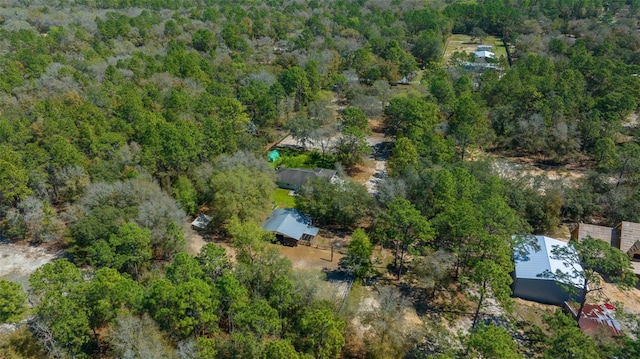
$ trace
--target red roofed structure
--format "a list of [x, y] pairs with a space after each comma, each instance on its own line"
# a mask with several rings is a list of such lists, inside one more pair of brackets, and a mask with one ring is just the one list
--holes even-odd
[[[579, 326], [583, 333], [592, 336], [596, 336], [602, 334], [609, 336], [618, 336], [622, 335], [620, 324], [617, 321], [613, 316], [614, 306], [608, 302], [601, 305], [585, 304], [582, 315], [579, 321]], [[565, 310], [568, 310], [573, 316], [575, 318], [578, 310], [565, 301]]]

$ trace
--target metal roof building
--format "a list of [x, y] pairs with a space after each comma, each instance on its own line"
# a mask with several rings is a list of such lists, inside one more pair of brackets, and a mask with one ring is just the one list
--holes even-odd
[[211, 222], [212, 218], [204, 214], [200, 214], [191, 224], [193, 229], [205, 229], [208, 225]]
[[[621, 336], [623, 333], [620, 325], [614, 316], [614, 306], [609, 303], [605, 303], [601, 305], [591, 304], [585, 304], [581, 317], [579, 321], [579, 326], [583, 333], [595, 337], [604, 334], [611, 337], [616, 336]], [[565, 303], [565, 310], [568, 310], [576, 319], [578, 310], [576, 307], [568, 303]]]
[[311, 179], [317, 177], [323, 177], [331, 180], [336, 175], [337, 171], [328, 169], [323, 169], [317, 168], [313, 170], [296, 168], [280, 168], [276, 171], [277, 181], [277, 185], [282, 188], [289, 189], [297, 191], [298, 190]]
[[[547, 304], [552, 304], [562, 306], [565, 301], [572, 300], [576, 300], [582, 297], [582, 290], [578, 289], [578, 295], [574, 297], [558, 284], [557, 280], [552, 278], [544, 278], [543, 273], [547, 272], [555, 273], [558, 271], [565, 273], [571, 277], [574, 273], [573, 266], [558, 259], [554, 259], [552, 253], [553, 248], [560, 246], [567, 247], [568, 243], [544, 236], [537, 236], [530, 238], [535, 246], [536, 242], [539, 250], [531, 249], [528, 254], [522, 254], [519, 250], [514, 250], [514, 259], [515, 269], [513, 273], [513, 279], [512, 290], [515, 297]], [[576, 288], [582, 288], [582, 278], [571, 278], [571, 281]], [[575, 264], [578, 270], [583, 271], [579, 264]]]
[[304, 240], [311, 240], [318, 234], [319, 228], [311, 226], [311, 220], [295, 209], [275, 209], [272, 214], [264, 223], [262, 226], [265, 230], [273, 232], [282, 237], [285, 244], [293, 245], [297, 245], [297, 241]]
[[476, 51], [474, 52], [473, 52], [477, 58], [489, 58], [491, 59], [495, 58], [495, 54], [493, 52], [489, 51]]

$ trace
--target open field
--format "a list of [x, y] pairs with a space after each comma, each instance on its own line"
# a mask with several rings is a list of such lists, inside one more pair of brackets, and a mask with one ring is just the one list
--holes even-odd
[[506, 59], [507, 55], [506, 50], [501, 40], [494, 36], [488, 36], [484, 38], [482, 43], [478, 42], [472, 42], [471, 36], [459, 34], [453, 34], [447, 41], [445, 45], [444, 56], [444, 61], [448, 62], [452, 54], [456, 52], [465, 52], [469, 54], [476, 51], [478, 45], [488, 45], [493, 46], [493, 51], [495, 54], [496, 60], [502, 56]]

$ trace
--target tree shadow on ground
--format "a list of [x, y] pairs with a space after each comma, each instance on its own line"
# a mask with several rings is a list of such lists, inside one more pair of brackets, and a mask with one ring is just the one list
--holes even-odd
[[451, 317], [474, 314], [469, 309], [466, 304], [459, 296], [460, 292], [456, 290], [452, 292], [445, 290], [433, 291], [403, 283], [399, 288], [402, 294], [410, 300], [418, 316], [433, 315], [433, 314], [444, 315]]
[[328, 281], [348, 281], [352, 278], [351, 274], [345, 271], [340, 268], [336, 269], [324, 269], [323, 272], [325, 273], [327, 282]]

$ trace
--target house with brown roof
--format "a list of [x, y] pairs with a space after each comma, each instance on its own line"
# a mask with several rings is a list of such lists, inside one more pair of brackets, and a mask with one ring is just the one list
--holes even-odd
[[609, 227], [580, 223], [571, 231], [571, 238], [577, 240], [583, 239], [589, 236], [593, 238], [602, 240], [626, 253], [633, 258], [635, 254], [640, 254], [640, 223], [623, 221], [613, 228]]

